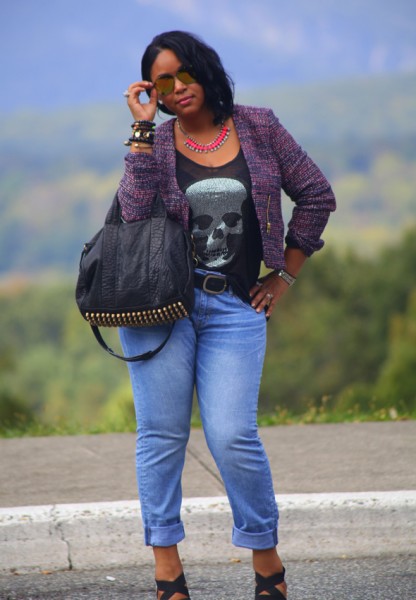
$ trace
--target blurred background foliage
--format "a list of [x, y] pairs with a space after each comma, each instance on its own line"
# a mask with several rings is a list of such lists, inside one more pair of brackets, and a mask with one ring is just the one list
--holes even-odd
[[[382, 245], [398, 239], [405, 227], [416, 220], [416, 111], [414, 99], [416, 95], [416, 74], [401, 74], [363, 80], [353, 80], [346, 84], [328, 82], [319, 86], [312, 84], [289, 87], [257, 90], [255, 96], [245, 93], [237, 99], [243, 102], [271, 106], [284, 124], [320, 166], [333, 184], [338, 199], [338, 210], [332, 217], [324, 238], [338, 247], [351, 247], [360, 253], [375, 253]], [[41, 113], [20, 112], [0, 117], [0, 277], [15, 271], [34, 272], [75, 273], [79, 248], [99, 228], [123, 170], [123, 145], [129, 121], [125, 106], [93, 105], [86, 107]], [[21, 144], [29, 130], [32, 139], [41, 140], [39, 144]], [[285, 211], [287, 217], [292, 206], [287, 201]]]
[[[415, 418], [416, 414], [416, 75], [415, 71], [339, 81], [285, 85], [241, 92], [237, 101], [272, 107], [283, 123], [321, 167], [334, 187], [339, 205], [324, 235], [327, 245], [309, 261], [295, 285], [285, 297], [268, 325], [268, 350], [260, 397], [261, 423], [319, 422], [339, 420]], [[22, 110], [0, 115], [0, 434], [7, 435], [134, 430], [134, 415], [126, 366], [102, 352], [76, 308], [74, 294], [79, 256], [84, 242], [89, 240], [102, 223], [123, 171], [123, 144], [130, 122], [123, 102], [47, 110]], [[113, 345], [118, 344], [116, 331], [105, 332]], [[285, 199], [284, 216], [288, 220], [292, 203]]]
[[[408, 231], [396, 245], [384, 249], [375, 257], [368, 258], [352, 252], [339, 253], [332, 249], [325, 249], [307, 264], [297, 283], [284, 298], [268, 326], [268, 350], [260, 397], [261, 423], [319, 422], [338, 420], [409, 418], [416, 416], [416, 288], [413, 275], [416, 262], [416, 227]], [[88, 326], [80, 316], [73, 299], [73, 282], [64, 281], [47, 284], [15, 280], [3, 288], [0, 295], [0, 326], [2, 333], [0, 408], [1, 429], [3, 434], [94, 431], [134, 430], [134, 414], [126, 366], [108, 355], [99, 348]], [[112, 345], [118, 345], [116, 331], [104, 330]]]

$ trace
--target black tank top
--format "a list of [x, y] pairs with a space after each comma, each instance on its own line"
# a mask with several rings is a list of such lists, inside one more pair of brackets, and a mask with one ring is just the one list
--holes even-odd
[[205, 167], [191, 160], [178, 151], [176, 153], [176, 167], [178, 184], [188, 199], [191, 213], [190, 227], [194, 237], [198, 264], [201, 268], [226, 274], [230, 279], [235, 290], [244, 300], [249, 301], [249, 290], [254, 284], [259, 276], [262, 253], [260, 230], [251, 193], [251, 183], [250, 174], [241, 148], [238, 154], [231, 162], [219, 167]]

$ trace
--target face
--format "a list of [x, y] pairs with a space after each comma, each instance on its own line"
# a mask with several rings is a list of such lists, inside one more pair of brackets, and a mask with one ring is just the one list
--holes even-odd
[[154, 84], [161, 77], [165, 75], [169, 75], [174, 77], [173, 84], [173, 89], [169, 91], [169, 80], [162, 80], [163, 86], [160, 86], [161, 91], [165, 92], [167, 88], [168, 93], [158, 93], [159, 102], [163, 103], [168, 109], [180, 117], [193, 114], [201, 110], [204, 106], [205, 98], [203, 87], [195, 81], [190, 75], [189, 70], [184, 73], [180, 70], [187, 65], [183, 65], [174, 52], [170, 50], [162, 50], [155, 59], [151, 69], [151, 80]]

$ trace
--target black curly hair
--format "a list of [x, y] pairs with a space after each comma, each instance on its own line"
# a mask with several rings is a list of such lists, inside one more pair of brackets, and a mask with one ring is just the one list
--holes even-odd
[[[234, 108], [234, 83], [223, 67], [221, 60], [216, 51], [195, 35], [184, 31], [170, 31], [155, 36], [144, 52], [141, 63], [142, 75], [143, 80], [151, 81], [150, 73], [153, 64], [160, 51], [168, 49], [173, 51], [184, 66], [191, 68], [196, 80], [204, 89], [206, 104], [214, 112], [214, 123], [217, 124], [231, 116]], [[161, 103], [157, 103], [159, 110], [170, 115], [174, 114]]]

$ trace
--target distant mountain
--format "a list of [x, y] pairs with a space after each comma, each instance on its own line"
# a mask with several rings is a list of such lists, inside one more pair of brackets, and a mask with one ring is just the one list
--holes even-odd
[[310, 141], [325, 144], [342, 140], [351, 141], [358, 140], [362, 142], [366, 140], [398, 139], [416, 135], [416, 67], [413, 72], [369, 77], [357, 77], [346, 80], [293, 85], [262, 87], [252, 91], [246, 91], [238, 95], [244, 103], [263, 106], [271, 106], [282, 121], [292, 132], [304, 142]]
[[217, 49], [240, 90], [281, 83], [320, 81], [407, 71], [416, 69], [416, 3], [412, 0], [397, 0], [390, 2], [383, 0], [351, 0], [344, 2], [333, 0], [283, 2], [275, 0], [211, 0], [207, 2], [198, 0], [59, 0], [15, 0], [2, 3], [0, 15], [0, 53], [2, 57], [0, 111], [9, 111], [19, 108], [56, 108], [95, 102], [117, 102], [127, 84], [139, 76], [139, 60], [145, 46], [157, 32], [172, 29], [183, 29], [195, 32]]
[[[93, 104], [82, 107], [52, 111], [21, 111], [0, 117], [0, 277], [20, 272], [34, 275], [47, 271], [63, 274], [75, 274], [81, 247], [101, 225], [122, 173], [125, 150], [123, 144], [130, 122], [128, 111], [122, 99], [114, 104]], [[416, 105], [416, 75], [401, 74], [339, 83], [307, 84], [257, 90], [240, 96], [241, 101], [270, 106], [328, 176], [335, 189], [339, 206], [331, 221], [326, 238], [331, 237], [337, 245], [347, 244], [364, 251], [372, 251], [400, 235], [404, 228], [416, 222]], [[286, 217], [292, 206], [285, 202]]]

